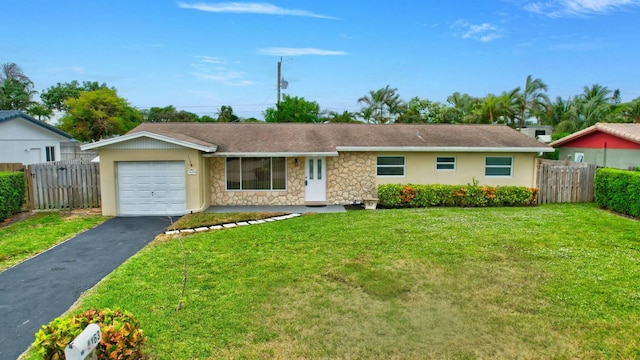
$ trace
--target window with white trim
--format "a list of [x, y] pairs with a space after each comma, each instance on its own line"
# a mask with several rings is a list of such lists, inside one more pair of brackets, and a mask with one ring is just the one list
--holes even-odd
[[452, 156], [448, 156], [446, 157], [436, 157], [436, 170], [441, 171], [451, 171], [455, 170], [456, 166], [456, 157]]
[[405, 160], [405, 156], [377, 156], [377, 176], [405, 176], [405, 166], [406, 162]]
[[577, 162], [581, 163], [584, 162], [584, 153], [582, 152], [575, 152], [574, 157], [574, 161]]
[[226, 190], [250, 191], [259, 190], [286, 190], [286, 158], [282, 157], [249, 157], [245, 158], [237, 157], [231, 157], [226, 159]]
[[513, 168], [513, 157], [486, 157], [485, 162], [485, 177], [511, 177]]

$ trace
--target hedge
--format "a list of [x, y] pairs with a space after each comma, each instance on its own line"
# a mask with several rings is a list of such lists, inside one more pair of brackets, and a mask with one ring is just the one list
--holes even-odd
[[595, 201], [601, 208], [605, 208], [620, 213], [636, 217], [640, 217], [640, 172], [606, 168], [601, 168], [596, 171], [594, 186]]
[[22, 172], [0, 172], [0, 221], [5, 219], [16, 213], [20, 212], [25, 196], [25, 174]]
[[432, 185], [400, 184], [385, 184], [378, 187], [379, 206], [383, 208], [416, 208], [434, 206], [467, 207], [512, 206], [524, 206], [537, 204], [538, 189], [519, 186], [500, 186], [496, 187], [472, 185], [442, 185], [436, 184]]

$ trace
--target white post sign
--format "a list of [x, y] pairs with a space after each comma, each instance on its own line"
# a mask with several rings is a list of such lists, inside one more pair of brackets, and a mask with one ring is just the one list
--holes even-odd
[[87, 326], [65, 349], [65, 356], [66, 360], [83, 360], [94, 350], [101, 340], [101, 331], [98, 324], [92, 323]]

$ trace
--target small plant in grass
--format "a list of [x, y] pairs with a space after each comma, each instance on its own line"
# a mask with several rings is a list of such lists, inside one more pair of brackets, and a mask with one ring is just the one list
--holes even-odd
[[64, 348], [91, 323], [96, 323], [101, 327], [102, 338], [95, 350], [98, 359], [143, 359], [142, 346], [146, 343], [147, 339], [140, 327], [138, 320], [130, 313], [126, 311], [106, 309], [102, 310], [91, 309], [78, 315], [57, 318], [48, 324], [43, 326], [35, 335], [34, 346], [38, 354], [44, 359], [64, 359]]

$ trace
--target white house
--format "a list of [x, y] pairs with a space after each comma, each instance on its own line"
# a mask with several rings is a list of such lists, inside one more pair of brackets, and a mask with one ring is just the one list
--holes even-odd
[[37, 120], [19, 111], [9, 110], [0, 110], [0, 163], [22, 163], [26, 165], [60, 160], [61, 147], [60, 143], [67, 143], [71, 140], [73, 140], [72, 136], [42, 121]]

